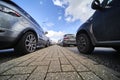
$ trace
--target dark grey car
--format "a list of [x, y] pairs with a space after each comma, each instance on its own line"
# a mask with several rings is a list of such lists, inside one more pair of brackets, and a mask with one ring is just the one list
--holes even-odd
[[118, 51], [120, 51], [120, 0], [103, 0], [103, 2], [101, 2], [98, 0], [94, 0], [92, 4], [92, 8], [96, 10], [94, 14], [81, 26], [80, 27], [77, 32], [76, 37], [77, 45], [78, 49], [81, 53], [85, 53], [88, 54], [92, 52], [94, 48], [94, 47], [98, 46], [103, 47], [112, 47]]
[[27, 53], [34, 52], [38, 46], [44, 45], [48, 44], [47, 43], [48, 38], [46, 37], [44, 32], [37, 22], [26, 12], [13, 2], [9, 0], [0, 0], [0, 49], [14, 48], [15, 50], [16, 51], [20, 53]]

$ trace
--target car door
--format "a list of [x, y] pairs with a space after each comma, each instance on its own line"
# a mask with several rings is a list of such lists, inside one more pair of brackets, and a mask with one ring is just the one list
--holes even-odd
[[92, 23], [93, 34], [94, 36], [97, 41], [101, 41], [104, 40], [105, 37], [104, 34], [105, 31], [103, 21], [104, 23], [103, 18], [103, 12], [99, 10], [96, 10], [96, 11], [90, 19]]
[[104, 17], [103, 16], [104, 20], [103, 24], [105, 24], [104, 29], [105, 27], [105, 32], [104, 36], [106, 36], [105, 39], [105, 41], [116, 41], [120, 40], [120, 0], [109, 0], [106, 6], [105, 7], [104, 12], [103, 10], [104, 15], [103, 13]]
[[43, 45], [44, 43], [44, 36], [43, 38], [44, 33], [41, 27], [39, 25], [38, 29], [39, 27], [38, 31], [39, 37], [39, 46]]

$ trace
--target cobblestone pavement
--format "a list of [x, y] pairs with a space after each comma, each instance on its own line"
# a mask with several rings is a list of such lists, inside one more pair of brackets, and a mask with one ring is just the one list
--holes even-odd
[[76, 54], [70, 51], [65, 48], [55, 45], [44, 49], [42, 49], [30, 54], [28, 54], [19, 58], [15, 59], [12, 60], [1, 64], [0, 67], [0, 80], [120, 80], [120, 73], [114, 71], [106, 67], [91, 60], [86, 57], [84, 57], [78, 54]]

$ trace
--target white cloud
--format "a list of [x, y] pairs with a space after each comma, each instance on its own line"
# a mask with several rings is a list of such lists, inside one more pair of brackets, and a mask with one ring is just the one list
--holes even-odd
[[72, 19], [69, 15], [69, 17], [67, 17], [64, 19], [68, 22], [71, 22], [71, 18]]
[[51, 27], [54, 26], [54, 23], [50, 22], [46, 22], [45, 24], [47, 27]]
[[62, 4], [61, 0], [52, 0], [54, 3], [54, 5], [62, 7], [63, 4]]
[[62, 16], [60, 16], [59, 15], [58, 20], [61, 20], [62, 18]]
[[[54, 5], [61, 6], [59, 7], [64, 7], [64, 5], [68, 5], [65, 9], [65, 15], [64, 13], [65, 19], [65, 20], [69, 22], [73, 22], [77, 20], [81, 20], [83, 22], [87, 20], [93, 13], [94, 12], [91, 8], [91, 4], [92, 0], [63, 0], [65, 1], [61, 0], [53, 0]], [[60, 4], [61, 5], [57, 5], [56, 2], [59, 2]]]
[[42, 24], [42, 26], [44, 31], [48, 31], [49, 29], [53, 28], [55, 24], [51, 22], [44, 21]]
[[55, 32], [57, 31], [49, 30], [47, 35], [46, 36], [50, 38], [52, 40], [56, 42], [58, 41], [58, 39], [62, 38], [65, 33], [61, 31]]

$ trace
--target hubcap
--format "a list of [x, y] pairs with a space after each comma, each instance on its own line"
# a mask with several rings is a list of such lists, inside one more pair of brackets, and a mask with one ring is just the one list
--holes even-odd
[[78, 43], [80, 51], [81, 50], [85, 50], [87, 44], [86, 39], [82, 36], [80, 36], [79, 39]]
[[31, 52], [35, 51], [36, 47], [36, 41], [37, 43], [36, 38], [34, 35], [35, 34], [30, 34], [26, 37], [25, 44], [27, 51]]

